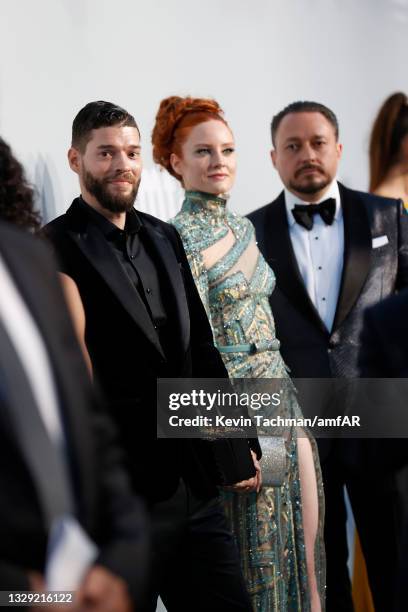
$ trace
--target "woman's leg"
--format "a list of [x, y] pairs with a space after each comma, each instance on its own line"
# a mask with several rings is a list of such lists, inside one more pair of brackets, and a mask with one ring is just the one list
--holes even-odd
[[316, 576], [315, 557], [315, 545], [319, 523], [319, 508], [318, 491], [316, 473], [314, 458], [312, 448], [309, 440], [306, 436], [297, 438], [299, 465], [299, 471], [301, 490], [303, 523], [306, 552], [306, 557], [308, 580], [310, 589], [311, 607], [312, 612], [320, 612], [322, 608]]

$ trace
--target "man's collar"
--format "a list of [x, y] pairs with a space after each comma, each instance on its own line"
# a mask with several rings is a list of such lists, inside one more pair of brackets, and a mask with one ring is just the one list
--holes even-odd
[[[86, 212], [93, 223], [95, 223], [102, 232], [106, 238], [110, 237], [116, 233], [122, 231], [114, 224], [102, 214], [100, 213], [91, 206], [80, 195], [79, 200], [80, 204]], [[126, 215], [126, 221], [124, 230], [126, 234], [136, 234], [140, 229], [142, 225], [136, 211], [133, 207]]]
[[[340, 194], [338, 184], [336, 179], [334, 179], [327, 189], [322, 197], [315, 203], [317, 204], [329, 198], [335, 199], [336, 203], [336, 209], [334, 219], [336, 221], [340, 219], [342, 214]], [[285, 186], [284, 190], [284, 194], [288, 223], [291, 228], [296, 222], [291, 212], [296, 204], [309, 204], [306, 201], [301, 199], [290, 191]]]

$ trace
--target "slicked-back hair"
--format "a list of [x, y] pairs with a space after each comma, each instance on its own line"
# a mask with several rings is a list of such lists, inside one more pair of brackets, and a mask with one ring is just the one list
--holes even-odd
[[127, 126], [136, 128], [140, 132], [134, 117], [121, 107], [110, 102], [102, 101], [95, 101], [87, 104], [80, 110], [73, 121], [72, 130], [72, 147], [84, 152], [87, 144], [91, 137], [92, 130], [104, 127], [116, 126], [121, 127]]
[[274, 116], [273, 116], [271, 124], [271, 132], [273, 147], [276, 143], [276, 134], [281, 122], [286, 115], [294, 113], [313, 112], [318, 112], [324, 116], [334, 128], [336, 140], [337, 142], [339, 135], [339, 126], [337, 118], [333, 111], [324, 105], [320, 103], [312, 101], [297, 101], [288, 105], [282, 110]]

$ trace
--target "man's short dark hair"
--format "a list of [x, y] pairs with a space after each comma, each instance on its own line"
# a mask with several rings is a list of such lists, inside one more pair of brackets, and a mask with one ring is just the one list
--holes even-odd
[[103, 101], [95, 101], [89, 103], [80, 110], [73, 121], [72, 130], [72, 146], [79, 150], [84, 151], [88, 142], [90, 139], [92, 130], [104, 127], [117, 126], [122, 127], [126, 126], [139, 128], [133, 116], [124, 109], [119, 106], [109, 102]]
[[279, 126], [283, 118], [287, 115], [292, 113], [313, 112], [321, 113], [329, 122], [334, 128], [336, 140], [337, 142], [339, 135], [339, 127], [337, 118], [333, 111], [324, 105], [323, 104], [311, 101], [297, 101], [288, 105], [273, 117], [271, 124], [271, 133], [273, 146], [275, 146], [276, 134]]

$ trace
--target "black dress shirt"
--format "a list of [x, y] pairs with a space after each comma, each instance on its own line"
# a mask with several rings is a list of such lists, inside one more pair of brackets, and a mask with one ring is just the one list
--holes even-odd
[[169, 332], [167, 328], [168, 314], [164, 305], [163, 295], [165, 286], [163, 275], [158, 267], [154, 251], [144, 234], [142, 224], [135, 209], [127, 213], [125, 225], [123, 230], [118, 227], [80, 198], [81, 204], [87, 212], [91, 223], [97, 225], [111, 247], [113, 252], [140, 296], [157, 332], [165, 354], [169, 356], [170, 345]]

